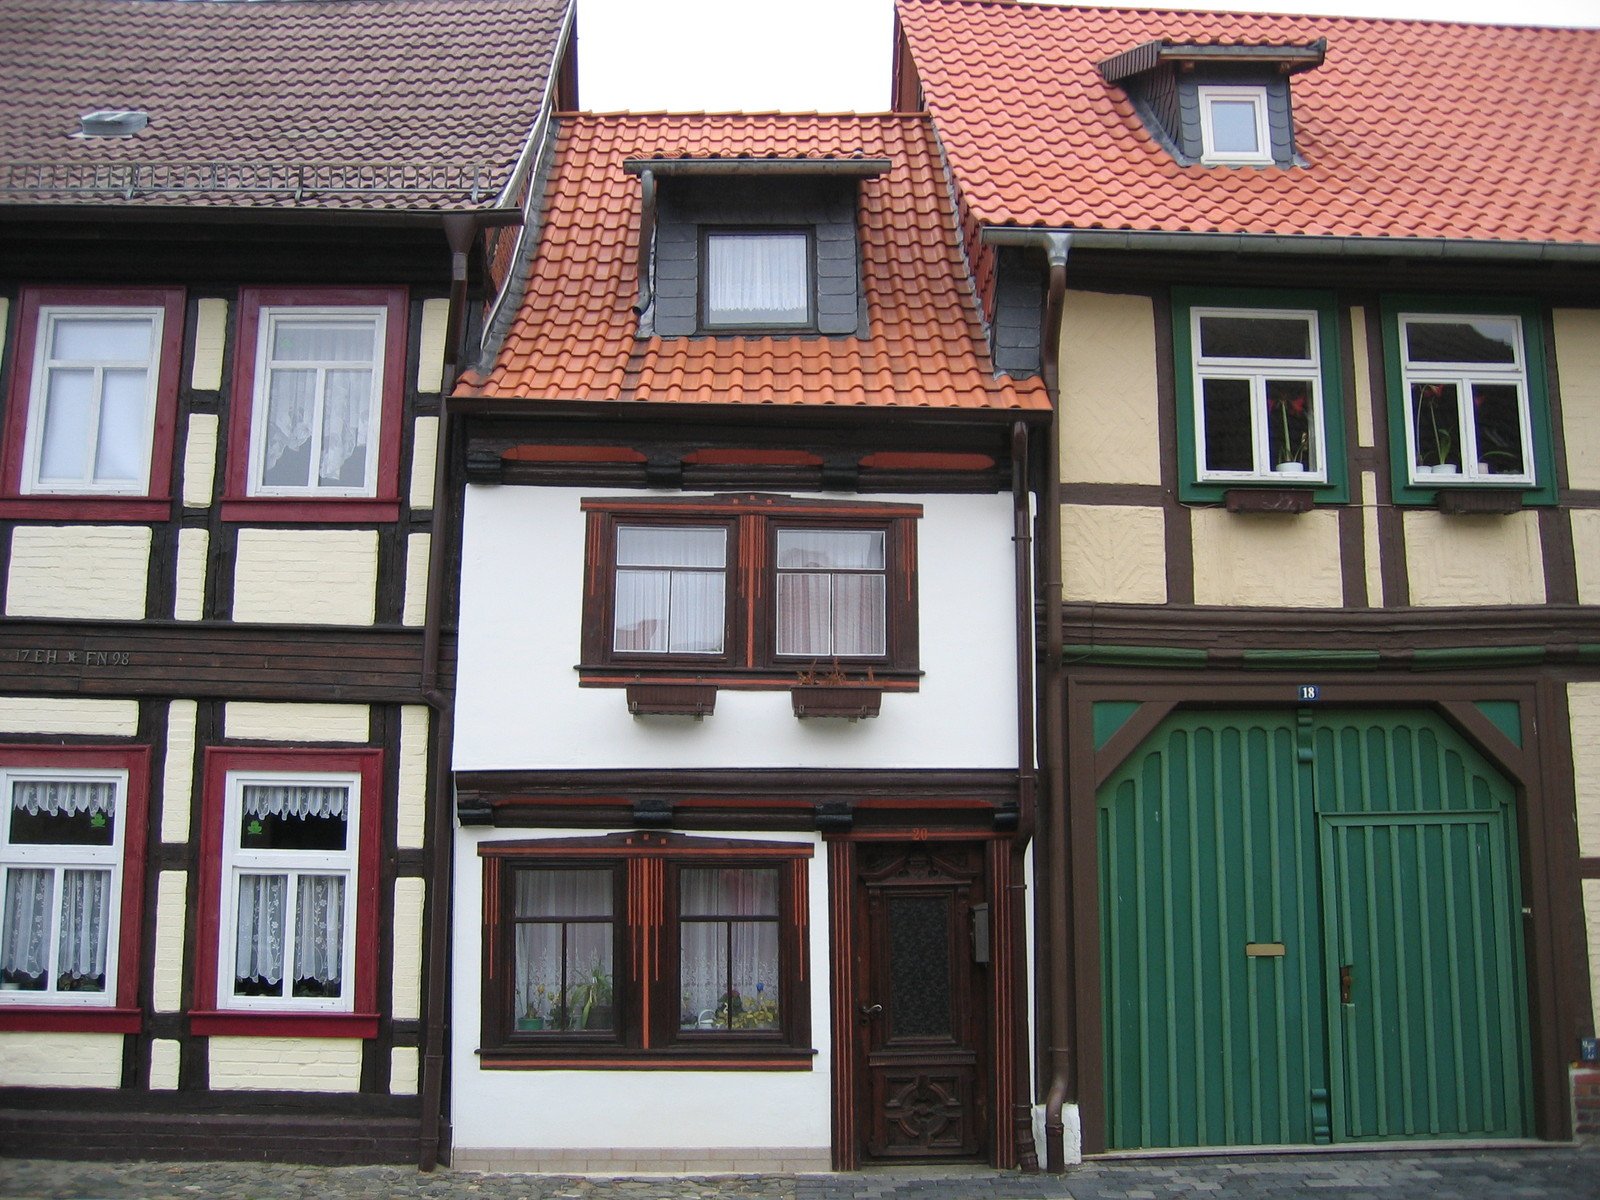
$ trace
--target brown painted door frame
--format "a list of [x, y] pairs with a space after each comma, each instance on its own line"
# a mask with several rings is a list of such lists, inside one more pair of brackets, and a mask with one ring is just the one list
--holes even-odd
[[[1536, 1134], [1557, 1141], [1570, 1136], [1566, 1067], [1587, 1002], [1587, 981], [1562, 968], [1579, 948], [1561, 914], [1578, 910], [1576, 839], [1569, 816], [1574, 802], [1564, 680], [1529, 672], [1517, 680], [1329, 675], [1318, 677], [1320, 706], [1410, 707], [1431, 709], [1443, 715], [1506, 774], [1516, 786], [1519, 854], [1527, 908], [1524, 925]], [[1095, 799], [1099, 785], [1169, 711], [1178, 706], [1296, 707], [1301, 676], [1290, 680], [1211, 673], [1203, 686], [1189, 673], [1153, 672], [1135, 676], [1115, 670], [1085, 670], [1065, 680], [1068, 795], [1072, 945], [1066, 948], [1041, 947], [1041, 970], [1047, 969], [1043, 956], [1064, 953], [1071, 986], [1072, 1057], [1085, 1152], [1106, 1149], [1099, 948], [1098, 865]], [[1093, 703], [1108, 700], [1138, 700], [1144, 707], [1128, 721], [1127, 735], [1116, 734], [1094, 752]], [[1474, 700], [1515, 699], [1523, 713], [1520, 746], [1507, 738], [1475, 709]]]
[[865, 1162], [980, 1161], [1015, 1166], [1014, 1134], [1009, 1125], [1015, 1031], [1005, 1002], [1011, 995], [1010, 842], [984, 837], [919, 834], [924, 840], [861, 836], [830, 841], [834, 1059], [834, 1158], [836, 1169], [853, 1170]]

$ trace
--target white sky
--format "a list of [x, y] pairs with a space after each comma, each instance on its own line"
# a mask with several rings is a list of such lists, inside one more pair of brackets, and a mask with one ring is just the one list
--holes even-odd
[[[578, 0], [580, 100], [590, 110], [882, 111], [888, 106], [893, 0]], [[1293, 12], [1505, 23], [1600, 27], [1600, 0], [1168, 0], [1152, 0], [1140, 6], [1216, 10]]]

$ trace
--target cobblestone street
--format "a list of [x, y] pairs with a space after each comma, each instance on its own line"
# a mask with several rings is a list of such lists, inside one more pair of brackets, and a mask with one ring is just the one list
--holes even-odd
[[243, 1200], [634, 1200], [906, 1200], [1172, 1200], [1195, 1197], [1255, 1200], [1412, 1200], [1600, 1200], [1600, 1146], [1491, 1153], [1345, 1154], [1098, 1162], [1076, 1167], [1063, 1177], [996, 1172], [984, 1169], [873, 1171], [852, 1174], [618, 1178], [480, 1174], [442, 1170], [430, 1175], [399, 1167], [336, 1168], [226, 1163], [77, 1163], [0, 1158], [0, 1196], [30, 1200], [186, 1200], [197, 1197]]

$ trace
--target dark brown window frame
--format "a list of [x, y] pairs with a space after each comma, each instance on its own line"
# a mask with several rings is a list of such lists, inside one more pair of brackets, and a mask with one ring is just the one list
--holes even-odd
[[[868, 683], [889, 690], [916, 690], [920, 681], [917, 588], [917, 523], [922, 515], [921, 505], [850, 501], [810, 500], [762, 494], [738, 494], [692, 498], [585, 498], [581, 503], [587, 519], [580, 681], [586, 686], [625, 686], [645, 682], [693, 684], [713, 681], [720, 687], [778, 690], [824, 676], [827, 682]], [[724, 647], [721, 654], [619, 651], [613, 648], [616, 527], [640, 524], [675, 526], [724, 526], [729, 530]], [[776, 531], [793, 528], [884, 531], [885, 535], [886, 643], [884, 655], [824, 658], [776, 653]]]
[[[699, 334], [714, 335], [816, 333], [818, 321], [818, 272], [816, 227], [808, 224], [746, 224], [736, 223], [699, 225], [697, 238], [696, 317]], [[709, 242], [714, 236], [727, 234], [773, 235], [802, 234], [806, 239], [806, 272], [807, 318], [802, 322], [719, 322], [712, 320], [709, 304]]]
[[[478, 849], [483, 862], [483, 935], [479, 1063], [486, 1069], [657, 1069], [810, 1070], [816, 1053], [811, 1044], [809, 958], [809, 865], [815, 853], [812, 843], [693, 838], [681, 834], [636, 831], [595, 837], [484, 843]], [[779, 965], [780, 1027], [772, 1031], [680, 1031], [678, 876], [685, 867], [773, 867], [779, 870]], [[512, 1007], [515, 922], [510, 919], [518, 869], [609, 869], [614, 881], [613, 1030], [518, 1031]]]

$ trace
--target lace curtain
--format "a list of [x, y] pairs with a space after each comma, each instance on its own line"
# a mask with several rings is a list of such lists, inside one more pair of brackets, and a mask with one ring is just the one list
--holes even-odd
[[[0, 968], [6, 986], [59, 991], [104, 991], [109, 928], [111, 918], [110, 871], [93, 869], [15, 868], [7, 872], [0, 932]], [[50, 955], [51, 903], [58, 875], [61, 889], [58, 911], [55, 977], [52, 985]]]
[[243, 814], [247, 817], [263, 818], [271, 816], [300, 819], [313, 818], [345, 818], [349, 789], [347, 785], [262, 784], [248, 783], [243, 785], [241, 802]]
[[802, 323], [809, 319], [808, 239], [801, 233], [711, 235], [708, 240], [707, 283], [707, 309], [712, 320], [721, 323]]
[[682, 1011], [680, 1021], [683, 1028], [718, 1029], [776, 1029], [779, 973], [778, 922], [778, 871], [769, 869], [684, 869], [679, 874]]
[[778, 530], [777, 595], [778, 653], [823, 658], [838, 656], [880, 656], [886, 652], [886, 608], [885, 541], [882, 531]]
[[13, 782], [12, 801], [14, 809], [32, 816], [75, 816], [82, 813], [110, 815], [114, 811], [118, 785], [115, 781], [52, 780], [24, 780]]
[[580, 984], [593, 980], [597, 972], [608, 981], [613, 981], [613, 874], [607, 870], [539, 870], [519, 871], [515, 880], [514, 915], [518, 920], [515, 943], [514, 1017], [550, 1029], [581, 1027], [581, 1009], [587, 1001], [601, 1002], [584, 991], [574, 995]]
[[[239, 879], [235, 965], [236, 990], [240, 994], [261, 994], [260, 984], [265, 983], [268, 994], [283, 995], [281, 984], [284, 977], [286, 937], [292, 933], [294, 994], [341, 995], [344, 924], [344, 877], [340, 875], [280, 875], [240, 874]], [[292, 931], [286, 907], [292, 877], [296, 882]]]
[[688, 653], [721, 653], [725, 624], [726, 530], [620, 526], [617, 530], [614, 649], [621, 651]]
[[[262, 479], [268, 486], [359, 486], [365, 482], [365, 463], [371, 420], [375, 327], [370, 323], [279, 321], [273, 325], [272, 367], [269, 372], [267, 424]], [[308, 448], [319, 418], [321, 423], [320, 454], [313, 471]]]

